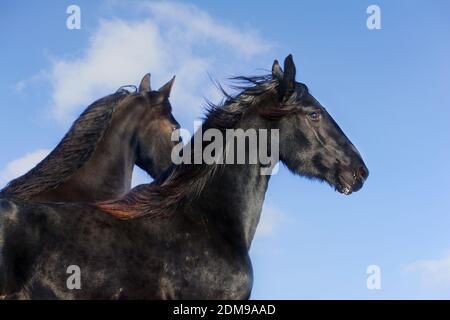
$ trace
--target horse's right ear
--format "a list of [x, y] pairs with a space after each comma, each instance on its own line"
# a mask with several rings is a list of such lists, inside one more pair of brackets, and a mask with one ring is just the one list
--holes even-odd
[[169, 97], [175, 80], [175, 76], [170, 80], [158, 90], [160, 92], [164, 94], [167, 98]]
[[274, 62], [272, 68], [272, 76], [278, 80], [282, 80], [283, 78], [283, 72], [281, 66], [279, 64], [278, 60], [274, 60]]
[[[280, 82], [278, 91], [279, 95], [279, 99], [281, 100], [285, 99], [288, 95], [292, 93], [295, 88], [295, 84], [296, 68], [291, 54], [286, 57], [284, 64], [284, 73], [282, 70], [282, 77], [280, 78]], [[272, 74], [278, 73], [281, 68], [276, 60], [275, 61], [272, 70]]]
[[139, 87], [139, 92], [142, 93], [146, 92], [151, 91], [150, 79], [151, 77], [150, 73], [147, 73], [142, 79], [140, 84]]
[[290, 53], [286, 58], [284, 62], [284, 67], [283, 84], [287, 91], [288, 90], [293, 90], [295, 86], [296, 69], [295, 65], [293, 61], [293, 57]]

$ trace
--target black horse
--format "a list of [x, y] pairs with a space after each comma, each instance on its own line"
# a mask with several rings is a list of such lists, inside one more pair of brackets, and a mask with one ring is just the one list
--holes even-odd
[[[261, 175], [262, 164], [218, 164], [181, 164], [173, 167], [152, 184], [138, 186], [122, 199], [89, 205], [38, 205], [16, 201], [0, 200], [0, 293], [8, 298], [43, 299], [244, 299], [249, 297], [252, 289], [252, 266], [248, 253], [259, 219], [270, 175]], [[237, 97], [229, 97], [222, 107], [212, 107], [206, 117], [202, 130], [214, 128], [222, 132], [229, 128], [279, 129], [279, 159], [293, 172], [299, 175], [326, 181], [340, 192], [346, 194], [359, 190], [369, 173], [359, 153], [327, 112], [309, 92], [305, 84], [295, 82], [295, 68], [292, 57], [288, 56], [285, 61], [284, 73], [276, 61], [270, 76], [238, 79], [249, 83]], [[81, 269], [81, 289], [67, 289], [67, 267], [75, 264]], [[192, 150], [192, 140], [183, 151]], [[203, 149], [209, 144], [204, 142]]]
[[174, 144], [171, 140], [172, 131], [180, 127], [171, 113], [171, 106], [168, 100], [173, 83], [173, 79], [157, 91], [152, 91], [150, 85], [150, 73], [143, 77], [136, 93], [130, 92], [123, 87], [115, 93], [98, 100], [88, 107], [74, 123], [69, 131], [53, 151], [35, 167], [22, 176], [12, 181], [0, 192], [0, 196], [30, 201], [61, 202], [88, 202], [120, 198], [130, 190], [133, 168], [135, 164], [144, 170], [152, 177], [156, 177], [171, 165], [171, 152]]

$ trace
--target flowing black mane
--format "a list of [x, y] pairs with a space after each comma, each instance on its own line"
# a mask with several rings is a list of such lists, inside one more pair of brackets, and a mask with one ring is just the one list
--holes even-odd
[[5, 195], [9, 197], [17, 197], [23, 199], [28, 199], [43, 192], [54, 188], [65, 181], [90, 158], [110, 125], [112, 117], [117, 105], [126, 97], [130, 95], [130, 92], [121, 88], [115, 93], [102, 98], [91, 104], [80, 116], [73, 124], [68, 132], [57, 146], [50, 154], [31, 170], [22, 176], [11, 181], [4, 189], [0, 191], [0, 195]]
[[[154, 218], [168, 216], [168, 213], [174, 212], [178, 207], [195, 199], [203, 190], [207, 182], [212, 179], [220, 166], [216, 165], [196, 164], [181, 164], [172, 166], [158, 179], [152, 183], [138, 186], [121, 199], [97, 203], [96, 206], [102, 210], [124, 220], [144, 216]], [[202, 128], [203, 132], [209, 129], [217, 129], [223, 131], [233, 128], [245, 113], [268, 95], [277, 95], [277, 89], [280, 84], [279, 80], [270, 75], [243, 77], [230, 78], [235, 83], [230, 87], [242, 91], [235, 96], [229, 94], [217, 83], [224, 96], [222, 103], [218, 105], [208, 102]], [[290, 100], [296, 100], [301, 99], [307, 95], [308, 89], [305, 85], [301, 84], [302, 91], [298, 92], [293, 92], [288, 101], [283, 101], [284, 108], [271, 108], [264, 110], [254, 110], [266, 118], [274, 120], [294, 112], [296, 108], [289, 108]], [[185, 148], [192, 148], [192, 154], [194, 153], [192, 140]]]

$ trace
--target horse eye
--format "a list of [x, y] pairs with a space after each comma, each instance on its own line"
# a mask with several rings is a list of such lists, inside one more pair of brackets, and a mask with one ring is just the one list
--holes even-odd
[[321, 117], [321, 114], [318, 112], [312, 112], [308, 114], [308, 118], [314, 121], [318, 121]]

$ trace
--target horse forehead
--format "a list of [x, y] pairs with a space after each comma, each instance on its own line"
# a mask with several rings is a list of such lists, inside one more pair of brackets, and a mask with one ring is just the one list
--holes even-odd
[[322, 105], [313, 95], [308, 92], [307, 96], [304, 99], [305, 103], [308, 105], [320, 108], [326, 111], [326, 110]]
[[150, 104], [155, 105], [161, 104], [166, 100], [166, 96], [162, 93], [158, 91], [152, 91], [147, 93], [147, 97]]

